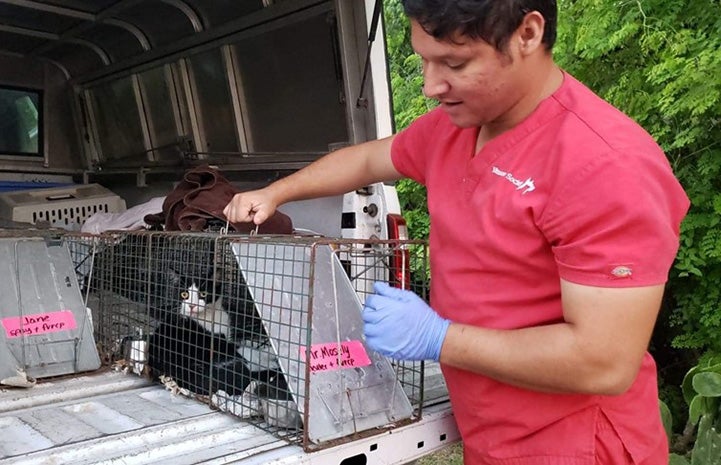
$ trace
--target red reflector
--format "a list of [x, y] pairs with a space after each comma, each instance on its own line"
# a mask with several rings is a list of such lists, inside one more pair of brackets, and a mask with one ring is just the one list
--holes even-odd
[[[403, 289], [410, 289], [410, 252], [407, 245], [399, 243], [394, 249], [389, 262], [390, 270], [389, 285]], [[387, 215], [388, 229], [388, 235], [390, 240], [394, 240], [403, 241], [408, 240], [408, 233], [406, 221], [401, 215], [393, 214]]]

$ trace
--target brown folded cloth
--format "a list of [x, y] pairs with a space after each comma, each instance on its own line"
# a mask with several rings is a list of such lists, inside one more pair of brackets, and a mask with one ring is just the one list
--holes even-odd
[[[158, 214], [145, 215], [144, 221], [152, 227], [163, 226], [165, 231], [200, 231], [204, 230], [209, 220], [218, 219], [224, 222], [228, 220], [222, 211], [235, 194], [241, 191], [233, 187], [227, 179], [217, 170], [206, 165], [202, 165], [187, 171], [184, 175], [183, 179], [168, 195], [163, 203], [162, 212]], [[259, 226], [258, 233], [267, 234], [291, 234], [293, 230], [292, 221], [287, 215], [276, 211], [269, 219]], [[230, 226], [237, 232], [248, 233], [255, 230], [256, 226], [253, 222], [231, 222]]]

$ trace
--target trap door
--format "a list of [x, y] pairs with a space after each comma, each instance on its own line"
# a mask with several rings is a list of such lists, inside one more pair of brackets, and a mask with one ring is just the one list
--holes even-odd
[[0, 262], [0, 382], [23, 372], [34, 378], [39, 378], [93, 370], [100, 367], [100, 360], [96, 348], [89, 314], [84, 304], [74, 268], [67, 246], [59, 241], [39, 237], [35, 238], [0, 238], [0, 256], [5, 257]]
[[[308, 409], [308, 422], [305, 426], [309, 441], [317, 444], [412, 417], [413, 409], [388, 359], [366, 347], [363, 336], [362, 305], [354, 288], [340, 261], [329, 245], [267, 244], [260, 242], [233, 243], [233, 250], [278, 359], [301, 415]], [[312, 299], [312, 324], [308, 328], [308, 309]], [[306, 360], [310, 362], [310, 378], [306, 379]]]

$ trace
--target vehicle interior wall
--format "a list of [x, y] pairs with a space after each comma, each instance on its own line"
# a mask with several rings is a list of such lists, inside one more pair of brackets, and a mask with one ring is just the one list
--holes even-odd
[[[188, 169], [202, 162], [217, 166], [241, 191], [263, 186], [299, 168], [334, 148], [374, 137], [373, 88], [360, 86], [366, 52], [366, 2], [341, 0], [261, 0], [250, 2], [207, 2], [192, 0], [170, 2], [106, 0], [102, 2], [60, 0], [53, 8], [30, 2], [14, 6], [0, 0], [0, 20], [10, 24], [0, 37], [11, 35], [18, 41], [5, 55], [0, 42], [0, 82], [41, 89], [44, 93], [45, 157], [41, 160], [22, 159], [10, 169], [22, 172], [31, 162], [42, 168], [73, 175], [76, 181], [100, 183], [123, 198], [129, 208], [170, 192]], [[289, 207], [300, 220], [299, 228], [316, 229], [322, 224], [323, 233], [339, 235], [339, 212], [342, 208], [342, 198], [326, 199], [328, 208], [318, 209], [320, 217], [309, 214], [308, 203]], [[364, 105], [356, 105], [360, 92], [368, 99]]]
[[[44, 142], [48, 150], [43, 164], [71, 169], [81, 167], [89, 171], [177, 163], [185, 157], [200, 159], [220, 156], [219, 163], [240, 165], [275, 161], [274, 154], [291, 161], [307, 162], [332, 147], [358, 141], [358, 127], [363, 127], [361, 141], [374, 136], [365, 129], [374, 118], [373, 109], [353, 105], [360, 91], [370, 95], [372, 89], [358, 90], [365, 56], [366, 4], [336, 0], [259, 0], [251, 2], [203, 2], [192, 0], [160, 3], [147, 0], [93, 2], [61, 0], [54, 7], [32, 2], [0, 2], [0, 22], [8, 23], [1, 33], [0, 56], [17, 63], [3, 68], [0, 79], [40, 88], [46, 92], [45, 126], [53, 132]], [[76, 142], [82, 141], [82, 156]]]
[[254, 151], [323, 151], [328, 149], [329, 144], [348, 141], [348, 135], [343, 86], [343, 72], [338, 49], [336, 19], [329, 13], [314, 16], [304, 21], [246, 38], [234, 44], [234, 50], [242, 83], [242, 92], [248, 118], [249, 150]]
[[[115, 174], [108, 176], [102, 176], [91, 179], [95, 181], [102, 181], [101, 184], [125, 200], [128, 207], [132, 207], [156, 197], [167, 195], [182, 180], [185, 168], [178, 169], [155, 173], [151, 173], [144, 177], [139, 179], [137, 173], [132, 172]], [[274, 180], [291, 172], [256, 171], [235, 173], [224, 171], [222, 166], [210, 165], [218, 168], [222, 174], [231, 180], [233, 186], [239, 190], [244, 191], [262, 188]]]
[[178, 157], [188, 156], [251, 164], [255, 161], [275, 156], [291, 159], [301, 152], [325, 152], [330, 145], [348, 142], [349, 136], [345, 105], [342, 68], [337, 39], [336, 24], [331, 9], [322, 9], [317, 12], [280, 23], [263, 26], [213, 47], [189, 50], [184, 56], [139, 72], [91, 85], [86, 88], [91, 126], [96, 137], [92, 157], [99, 164], [107, 167], [178, 161]]
[[[279, 207], [280, 211], [292, 218], [294, 229], [317, 233], [332, 237], [341, 237], [341, 213], [343, 209], [343, 195], [338, 195], [309, 200], [290, 202]], [[113, 192], [124, 199], [128, 208], [139, 205], [157, 197], [165, 196], [174, 189], [177, 183], [182, 177], [181, 171], [156, 175], [149, 175], [144, 185], [138, 185], [136, 175], [131, 173], [106, 177], [102, 184]], [[232, 185], [240, 191], [245, 191], [262, 188], [279, 177], [289, 174], [290, 172], [258, 171], [254, 172], [224, 173], [233, 179]]]
[[[188, 50], [178, 57], [126, 74], [87, 85], [85, 91], [91, 133], [90, 158], [106, 171], [93, 177], [135, 205], [169, 190], [182, 174], [172, 167], [187, 161], [211, 163], [225, 169], [224, 174], [243, 190], [265, 185], [325, 153], [331, 148], [348, 144], [351, 138], [344, 73], [360, 73], [359, 69], [344, 70], [352, 60], [341, 57], [338, 13], [330, 1], [321, 7], [260, 25], [214, 43]], [[133, 175], [108, 174], [139, 166], [148, 167], [148, 173], [140, 183]], [[356, 14], [351, 22], [359, 21]]]
[[[0, 87], [25, 89], [40, 92], [40, 126], [42, 133], [37, 155], [21, 155], [11, 152], [0, 153], [0, 157], [3, 161], [3, 172], [25, 169], [31, 171], [50, 169], [68, 170], [81, 169], [83, 165], [72, 105], [72, 98], [67, 81], [61, 70], [51, 63], [37, 59], [12, 56], [0, 54]], [[11, 115], [4, 113], [13, 109], [7, 107], [0, 110], [0, 120], [6, 123], [18, 118], [15, 112]]]

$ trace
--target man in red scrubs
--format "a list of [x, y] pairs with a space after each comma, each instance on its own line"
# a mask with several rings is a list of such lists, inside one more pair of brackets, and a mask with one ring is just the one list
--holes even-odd
[[554, 0], [404, 0], [404, 7], [411, 20], [411, 44], [423, 60], [424, 93], [440, 105], [397, 135], [340, 150], [261, 190], [236, 195], [224, 211], [231, 221], [263, 222], [284, 202], [347, 192], [369, 183], [409, 177], [428, 187], [432, 278], [430, 306], [413, 293], [377, 283], [363, 310], [366, 340], [371, 348], [396, 359], [441, 361], [464, 446], [465, 463], [497, 465], [667, 465], [668, 448], [659, 413], [655, 363], [647, 350], [668, 274], [678, 248], [679, 226], [690, 204], [660, 148], [643, 129], [555, 65], [551, 51], [555, 39], [556, 7]]

